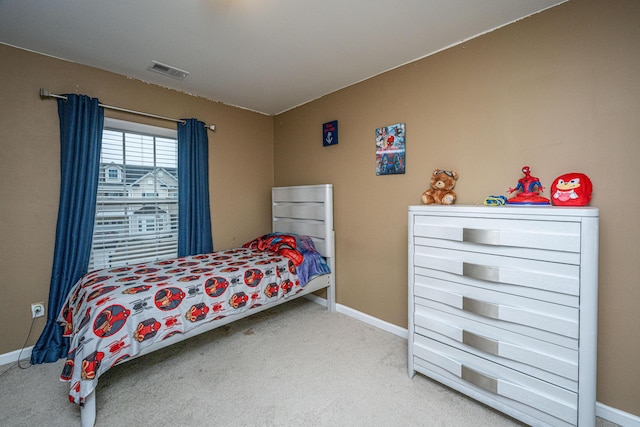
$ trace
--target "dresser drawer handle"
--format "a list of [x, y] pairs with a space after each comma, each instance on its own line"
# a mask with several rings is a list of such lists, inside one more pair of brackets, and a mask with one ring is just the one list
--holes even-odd
[[495, 319], [499, 319], [499, 305], [492, 303], [490, 303], [463, 296], [462, 305], [463, 310], [468, 312]]
[[474, 243], [490, 245], [500, 245], [500, 230], [475, 229], [469, 228], [463, 228], [463, 242], [467, 242]]
[[463, 276], [474, 278], [476, 279], [494, 282], [499, 282], [499, 268], [495, 267], [488, 266], [469, 263], [463, 263], [463, 270], [462, 272]]
[[465, 330], [463, 330], [462, 342], [467, 345], [490, 354], [499, 355], [499, 341], [482, 336], [476, 334]]
[[497, 394], [498, 390], [497, 387], [498, 383], [497, 379], [481, 373], [477, 371], [462, 365], [462, 369], [461, 378], [487, 391]]

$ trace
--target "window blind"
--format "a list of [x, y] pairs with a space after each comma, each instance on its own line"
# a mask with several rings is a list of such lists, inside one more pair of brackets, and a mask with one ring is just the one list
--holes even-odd
[[95, 221], [89, 270], [135, 264], [177, 256], [178, 220], [177, 136], [175, 131], [134, 124], [127, 126], [126, 122], [105, 120], [102, 142], [101, 159]]

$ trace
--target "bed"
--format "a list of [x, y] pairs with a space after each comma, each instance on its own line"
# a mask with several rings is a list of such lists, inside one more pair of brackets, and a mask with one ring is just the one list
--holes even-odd
[[299, 297], [326, 288], [327, 310], [335, 311], [335, 275], [332, 184], [272, 188], [272, 232], [248, 242], [241, 247], [211, 253], [98, 270], [88, 273], [74, 285], [58, 318], [70, 340], [70, 350], [60, 379], [70, 382], [69, 400], [81, 406], [81, 422], [83, 427], [93, 426], [96, 419], [96, 387], [99, 377], [112, 367]]

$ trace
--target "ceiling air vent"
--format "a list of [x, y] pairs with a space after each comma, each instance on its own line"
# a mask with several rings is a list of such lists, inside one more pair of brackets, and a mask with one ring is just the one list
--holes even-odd
[[189, 72], [157, 62], [158, 61], [152, 61], [152, 64], [147, 67], [147, 70], [155, 72], [175, 79], [182, 80], [188, 76]]

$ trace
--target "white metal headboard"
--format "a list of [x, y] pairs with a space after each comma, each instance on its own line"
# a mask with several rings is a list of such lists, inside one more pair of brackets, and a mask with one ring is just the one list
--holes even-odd
[[272, 228], [274, 232], [288, 232], [312, 237], [317, 250], [323, 257], [334, 258], [333, 199], [333, 188], [332, 184], [280, 187], [272, 187]]

